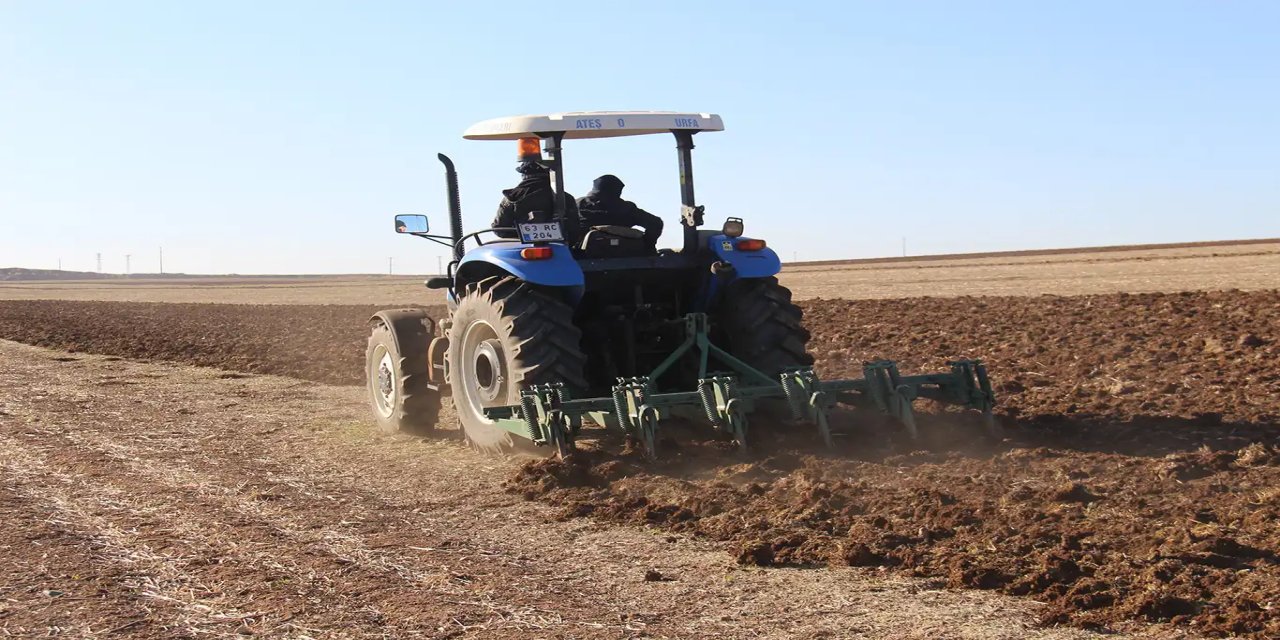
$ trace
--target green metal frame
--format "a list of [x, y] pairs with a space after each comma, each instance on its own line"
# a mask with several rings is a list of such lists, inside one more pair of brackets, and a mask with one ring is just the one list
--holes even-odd
[[[710, 343], [708, 317], [700, 312], [685, 316], [686, 339], [647, 376], [619, 379], [608, 398], [570, 399], [562, 385], [538, 385], [522, 391], [521, 404], [484, 409], [487, 416], [501, 428], [541, 445], [554, 446], [561, 455], [570, 452], [584, 416], [605, 425], [610, 414], [624, 431], [639, 440], [648, 456], [657, 457], [659, 422], [676, 407], [701, 407], [709, 424], [745, 449], [747, 442], [748, 418], [759, 399], [785, 400], [795, 421], [814, 424], [826, 446], [834, 445], [827, 414], [839, 403], [874, 409], [899, 421], [912, 439], [918, 437], [912, 402], [921, 397], [981, 411], [990, 435], [1000, 436], [992, 411], [996, 401], [985, 368], [979, 360], [950, 361], [948, 373], [902, 376], [893, 361], [881, 360], [864, 363], [862, 379], [821, 381], [812, 368], [796, 368], [772, 378]], [[658, 393], [655, 381], [694, 349], [698, 351], [699, 381], [695, 391]], [[709, 362], [712, 356], [734, 373], [708, 375]], [[741, 385], [739, 376], [750, 384]]]

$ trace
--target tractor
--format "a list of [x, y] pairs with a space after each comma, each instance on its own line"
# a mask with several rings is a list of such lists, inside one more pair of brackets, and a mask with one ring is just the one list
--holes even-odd
[[[548, 170], [554, 193], [552, 211], [538, 212], [515, 227], [464, 232], [456, 168], [447, 155], [437, 155], [445, 168], [450, 234], [432, 234], [425, 215], [396, 215], [396, 231], [444, 244], [453, 254], [446, 273], [426, 280], [426, 288], [443, 290], [449, 316], [436, 322], [419, 309], [386, 310], [373, 315], [366, 359], [368, 389], [376, 420], [384, 432], [434, 430], [444, 396], [451, 396], [464, 437], [476, 448], [495, 450], [532, 446], [562, 456], [570, 454], [584, 428], [617, 429], [641, 446], [648, 457], [658, 457], [661, 423], [672, 417], [701, 420], [722, 437], [747, 448], [749, 418], [758, 411], [781, 411], [794, 428], [807, 424], [829, 447], [834, 441], [828, 414], [839, 404], [870, 409], [895, 419], [910, 437], [916, 436], [913, 400], [923, 397], [979, 411], [994, 432], [993, 393], [983, 364], [974, 360], [957, 360], [943, 373], [904, 376], [891, 360], [864, 362], [862, 379], [821, 380], [814, 370], [801, 310], [792, 301], [790, 291], [779, 283], [780, 259], [764, 240], [746, 236], [743, 219], [729, 216], [718, 228], [703, 229], [705, 211], [695, 198], [692, 153], [695, 134], [724, 130], [722, 119], [715, 114], [659, 112], [582, 112], [490, 119], [467, 128], [464, 139], [517, 141], [521, 159], [538, 161]], [[641, 241], [635, 229], [603, 226], [581, 228], [565, 196], [563, 141], [656, 134], [675, 136], [679, 172], [681, 241], [679, 248], [655, 249]]]

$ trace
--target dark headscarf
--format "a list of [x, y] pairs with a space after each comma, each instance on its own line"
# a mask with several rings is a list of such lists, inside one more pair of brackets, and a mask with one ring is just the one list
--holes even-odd
[[[534, 162], [522, 162], [516, 170], [521, 174], [521, 181], [513, 188], [502, 191], [510, 201], [516, 202], [536, 194], [540, 196], [551, 193], [550, 175], [548, 170]], [[545, 199], [551, 200], [548, 194]]]
[[549, 170], [544, 166], [538, 162], [534, 161], [523, 161], [518, 164], [517, 170], [521, 175], [542, 174], [549, 174]]
[[599, 177], [593, 181], [593, 187], [588, 196], [600, 201], [610, 201], [620, 199], [622, 191], [625, 185], [620, 179], [610, 173]]

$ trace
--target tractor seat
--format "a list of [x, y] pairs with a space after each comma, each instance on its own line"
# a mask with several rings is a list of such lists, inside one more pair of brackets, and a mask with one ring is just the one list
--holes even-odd
[[595, 231], [599, 231], [611, 236], [615, 236], [620, 238], [641, 239], [644, 237], [644, 231], [631, 227], [616, 225], [598, 225], [590, 228]]
[[584, 237], [580, 247], [582, 258], [642, 257], [653, 254], [644, 239], [644, 232], [630, 227], [611, 225], [592, 226]]
[[[717, 235], [721, 235], [722, 231], [717, 229], [715, 230], [700, 230], [697, 231], [698, 244], [697, 253], [707, 249], [708, 243], [711, 238]], [[678, 247], [672, 251], [676, 253], [682, 253], [684, 248]]]

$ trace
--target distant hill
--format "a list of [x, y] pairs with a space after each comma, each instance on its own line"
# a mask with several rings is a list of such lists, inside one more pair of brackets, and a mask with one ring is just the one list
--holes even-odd
[[157, 280], [172, 281], [252, 281], [262, 283], [278, 281], [321, 280], [360, 278], [374, 280], [389, 279], [424, 278], [431, 274], [254, 274], [249, 275], [231, 274], [142, 273], [124, 274], [20, 268], [19, 267], [0, 268], [0, 282], [41, 281], [67, 281], [106, 280], [138, 282]]
[[146, 273], [123, 274], [43, 269], [31, 269], [16, 267], [0, 268], [0, 281], [51, 281], [113, 280], [168, 279], [182, 279], [203, 277], [179, 273], [168, 273], [164, 274]]
[[87, 272], [20, 268], [13, 267], [9, 268], [0, 268], [0, 281], [52, 280], [77, 280], [118, 278], [123, 277], [115, 274], [107, 274], [92, 272]]

